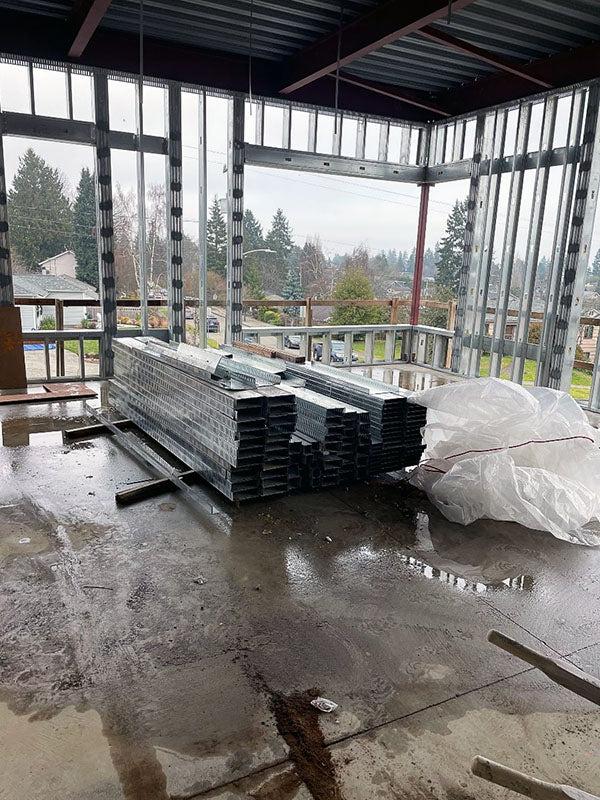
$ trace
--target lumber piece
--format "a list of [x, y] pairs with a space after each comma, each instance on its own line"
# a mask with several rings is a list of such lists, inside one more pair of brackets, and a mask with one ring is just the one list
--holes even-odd
[[572, 786], [550, 782], [543, 781], [478, 755], [473, 759], [471, 770], [474, 775], [495, 784], [511, 790], [534, 800], [599, 800], [598, 797]]

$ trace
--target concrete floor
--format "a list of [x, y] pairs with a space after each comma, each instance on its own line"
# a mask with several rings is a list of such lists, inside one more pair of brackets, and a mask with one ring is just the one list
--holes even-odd
[[[391, 477], [357, 488], [251, 504], [237, 510], [214, 499], [214, 514], [201, 516], [174, 493], [119, 510], [114, 504], [114, 490], [148, 474], [105, 437], [65, 446], [60, 430], [88, 423], [82, 401], [6, 407], [0, 413], [0, 559], [2, 564], [0, 602], [0, 749], [3, 755], [1, 800], [161, 800], [196, 797], [267, 800], [365, 800], [375, 798], [482, 800], [512, 796], [469, 775], [469, 761], [477, 752], [545, 779], [565, 782], [600, 795], [599, 711], [485, 641], [492, 626], [548, 653], [559, 653], [590, 672], [600, 675], [600, 550], [581, 548], [514, 525], [484, 522], [463, 529], [448, 523], [420, 495]], [[340, 704], [332, 715], [313, 713], [308, 701], [316, 691]]]

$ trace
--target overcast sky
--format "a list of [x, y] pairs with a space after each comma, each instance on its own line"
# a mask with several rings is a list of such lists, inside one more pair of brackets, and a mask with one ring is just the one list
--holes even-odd
[[[347, 251], [364, 244], [373, 252], [383, 249], [411, 250], [415, 243], [420, 188], [415, 185], [254, 167], [246, 167], [245, 206], [253, 211], [266, 231], [275, 210], [280, 206], [289, 218], [297, 244], [302, 245], [308, 236], [318, 235], [327, 254]], [[94, 168], [93, 149], [87, 146], [5, 136], [5, 155], [7, 178], [10, 186], [20, 157], [28, 146], [61, 171], [72, 196], [82, 167]], [[186, 233], [197, 239], [198, 199], [197, 96], [186, 92], [183, 99], [184, 221]], [[225, 197], [226, 188], [227, 100], [210, 96], [207, 103], [208, 201], [214, 196]], [[455, 201], [467, 197], [468, 180], [437, 185], [431, 189], [426, 244], [433, 247], [443, 235], [447, 217]], [[38, 113], [66, 116], [65, 80], [57, 71], [34, 70], [35, 102]], [[0, 69], [0, 100], [3, 109], [26, 112], [30, 110], [27, 74], [24, 68], [1, 64]], [[111, 128], [135, 132], [135, 84], [110, 81], [110, 108]], [[144, 132], [164, 136], [164, 91], [150, 86], [144, 90]], [[557, 208], [560, 167], [551, 168], [540, 253], [550, 256]], [[113, 180], [127, 188], [136, 189], [136, 153], [112, 150]], [[525, 176], [517, 249], [522, 255], [526, 248], [533, 191], [534, 171], [530, 169]], [[92, 120], [91, 83], [83, 76], [77, 76], [73, 94], [75, 115], [83, 119]], [[509, 179], [507, 175], [501, 182], [495, 253], [500, 255], [506, 211]], [[164, 156], [146, 154], [145, 167], [147, 185], [164, 181]], [[565, 104], [559, 108], [558, 137], [566, 128]], [[600, 224], [595, 226], [592, 254], [600, 247]], [[276, 127], [280, 123], [275, 114], [269, 120]], [[277, 130], [270, 135], [276, 142], [281, 134]]]

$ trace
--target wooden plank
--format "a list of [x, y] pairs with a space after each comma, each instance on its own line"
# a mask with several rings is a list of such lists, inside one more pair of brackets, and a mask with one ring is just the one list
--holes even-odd
[[600, 800], [597, 796], [588, 793], [572, 786], [543, 781], [478, 755], [473, 760], [471, 770], [473, 774], [485, 780], [523, 795], [534, 800]]
[[43, 392], [33, 393], [23, 393], [8, 395], [0, 395], [0, 405], [43, 402], [50, 402], [62, 400], [73, 400], [85, 398], [96, 397], [97, 393], [84, 384], [78, 383], [52, 383], [52, 384], [42, 384]]
[[530, 664], [541, 671], [554, 682], [595, 704], [600, 705], [600, 679], [586, 673], [565, 660], [551, 658], [493, 629], [489, 631], [487, 637], [489, 641], [514, 656]]
[[0, 311], [0, 389], [18, 389], [27, 386], [20, 313], [19, 309], [14, 306], [1, 306]]
[[[98, 435], [113, 435], [111, 430], [101, 423], [91, 425], [63, 430], [63, 436], [65, 440], [72, 440], [89, 438]], [[125, 420], [118, 420], [113, 424], [120, 429], [125, 429], [135, 424], [126, 418]]]
[[[141, 500], [146, 499], [170, 492], [177, 491], [178, 487], [171, 479], [165, 478], [159, 478], [141, 482], [137, 485], [115, 492], [115, 500], [118, 506], [130, 505]], [[188, 484], [196, 482], [199, 478], [198, 474], [192, 470], [178, 473], [178, 478]]]

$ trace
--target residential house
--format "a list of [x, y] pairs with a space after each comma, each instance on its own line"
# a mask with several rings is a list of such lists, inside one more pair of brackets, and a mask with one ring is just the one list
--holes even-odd
[[66, 250], [56, 255], [46, 259], [38, 264], [43, 274], [76, 278], [76, 268], [77, 262], [74, 252], [70, 250]]
[[[98, 294], [92, 286], [72, 277], [33, 273], [22, 275], [14, 275], [13, 279], [16, 304], [20, 311], [23, 330], [38, 330], [41, 322], [44, 317], [54, 316], [54, 300], [58, 299], [67, 300], [98, 300]], [[84, 306], [64, 307], [64, 327], [69, 328], [81, 328], [81, 321], [89, 309]], [[26, 305], [17, 303], [20, 298], [39, 299], [39, 305]], [[90, 307], [90, 313], [94, 318], [99, 308]]]

